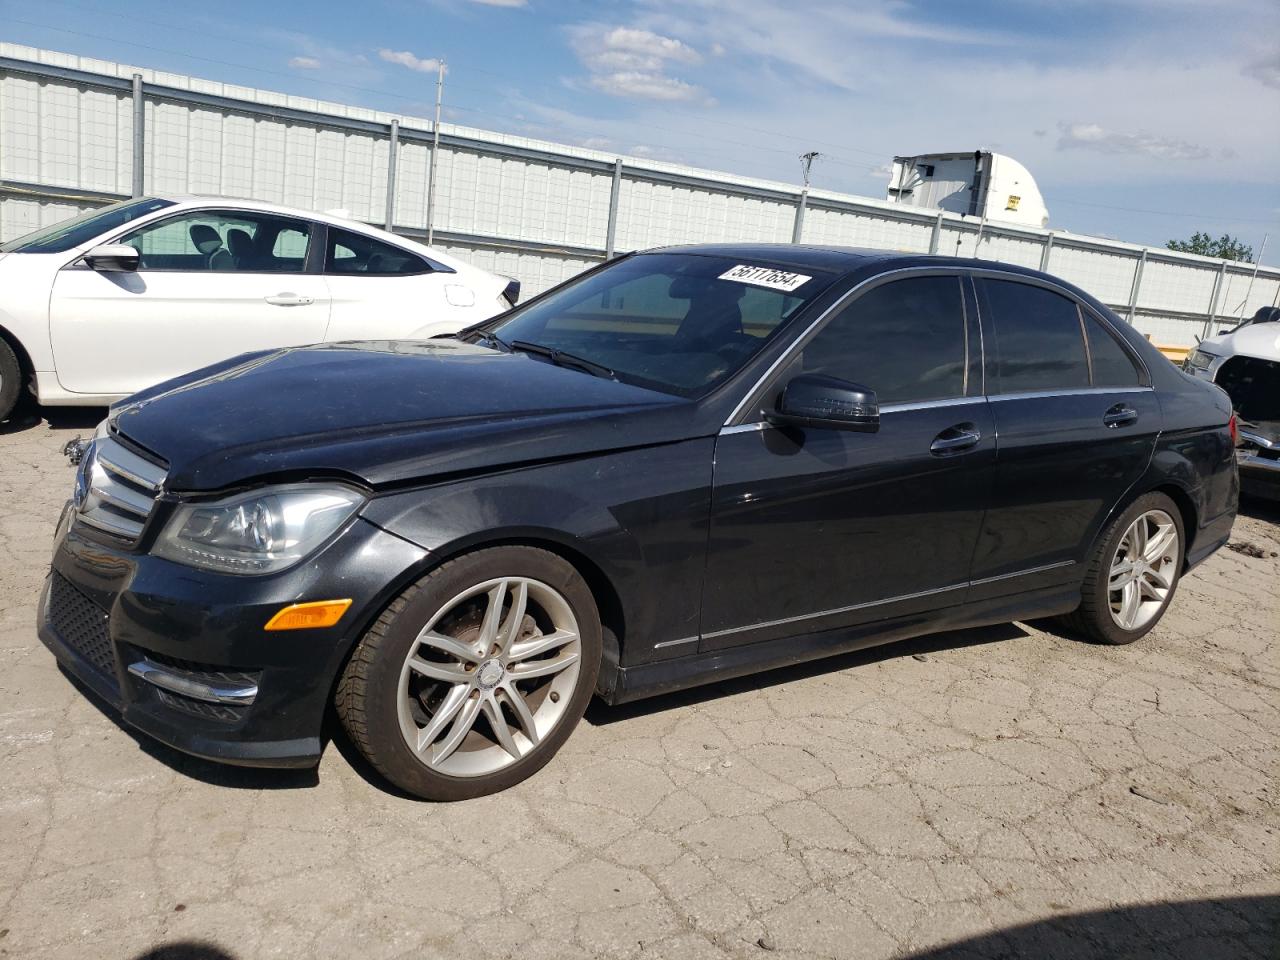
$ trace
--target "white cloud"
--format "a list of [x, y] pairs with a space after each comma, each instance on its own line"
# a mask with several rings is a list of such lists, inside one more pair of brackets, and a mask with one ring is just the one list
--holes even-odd
[[288, 62], [289, 66], [297, 69], [312, 70], [321, 68], [322, 64], [320, 60], [314, 57], [306, 56], [294, 56]]
[[408, 51], [396, 51], [383, 48], [378, 50], [378, 54], [381, 59], [388, 62], [398, 64], [414, 71], [426, 73], [434, 73], [438, 71], [441, 62], [435, 58], [425, 59], [420, 58]]
[[703, 93], [698, 87], [676, 78], [650, 73], [634, 71], [622, 71], [591, 76], [591, 83], [596, 89], [615, 96], [662, 101], [686, 101], [700, 99]]
[[673, 65], [695, 66], [703, 61], [698, 51], [680, 40], [635, 27], [584, 24], [570, 28], [571, 45], [590, 75], [589, 82], [593, 88], [614, 96], [659, 101], [697, 101], [707, 99], [701, 88], [668, 72]]
[[1209, 148], [1180, 139], [1153, 135], [1145, 132], [1123, 133], [1107, 129], [1096, 123], [1059, 123], [1058, 149], [1086, 149], [1108, 154], [1140, 154], [1163, 160], [1203, 160], [1211, 156], [1213, 152]]

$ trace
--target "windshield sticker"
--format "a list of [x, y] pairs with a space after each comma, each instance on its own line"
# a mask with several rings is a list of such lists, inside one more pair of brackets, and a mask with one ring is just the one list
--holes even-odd
[[786, 292], [792, 292], [812, 278], [809, 276], [771, 268], [739, 264], [720, 275], [719, 279], [734, 281]]

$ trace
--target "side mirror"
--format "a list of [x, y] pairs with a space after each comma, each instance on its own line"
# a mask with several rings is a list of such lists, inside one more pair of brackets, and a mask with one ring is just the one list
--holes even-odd
[[105, 272], [128, 272], [137, 270], [140, 262], [139, 252], [133, 247], [125, 244], [103, 244], [91, 248], [83, 257], [86, 264], [93, 270]]
[[867, 387], [823, 375], [810, 374], [795, 377], [788, 383], [778, 401], [777, 409], [765, 415], [770, 423], [781, 426], [816, 427], [864, 432], [877, 432], [879, 427], [879, 409], [876, 394]]

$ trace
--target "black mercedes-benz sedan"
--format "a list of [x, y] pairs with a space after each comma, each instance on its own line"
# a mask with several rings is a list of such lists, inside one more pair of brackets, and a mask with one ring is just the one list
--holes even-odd
[[593, 695], [611, 704], [929, 632], [1055, 615], [1071, 630], [1104, 643], [1134, 642], [1160, 621], [1183, 574], [1227, 542], [1238, 499], [1231, 404], [1218, 388], [1182, 373], [1101, 303], [1073, 286], [1035, 271], [987, 262], [788, 245], [724, 245], [659, 249], [611, 261], [453, 339], [342, 343], [246, 355], [149, 389], [114, 407], [85, 452], [56, 534], [52, 567], [39, 608], [39, 634], [67, 669], [122, 712], [124, 722], [184, 751], [232, 764], [315, 765], [331, 707], [354, 744], [391, 782], [418, 796], [449, 801], [495, 792], [533, 775], [566, 740]]

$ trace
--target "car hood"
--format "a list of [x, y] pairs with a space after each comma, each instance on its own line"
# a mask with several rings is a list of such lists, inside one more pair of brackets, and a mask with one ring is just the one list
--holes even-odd
[[1280, 323], [1269, 322], [1248, 325], [1235, 332], [1205, 340], [1203, 345], [1218, 355], [1225, 356], [1244, 355], [1270, 360], [1280, 360]]
[[346, 475], [372, 486], [467, 474], [525, 463], [685, 439], [698, 434], [692, 402], [557, 366], [525, 354], [509, 354], [452, 340], [325, 344], [245, 355], [145, 390], [112, 408], [111, 425], [124, 437], [168, 462], [167, 488], [176, 491], [215, 490], [252, 480]]

